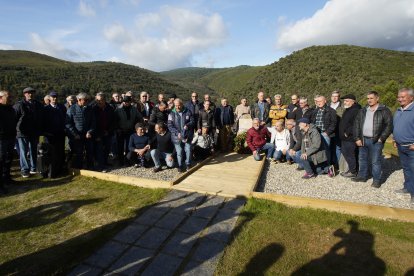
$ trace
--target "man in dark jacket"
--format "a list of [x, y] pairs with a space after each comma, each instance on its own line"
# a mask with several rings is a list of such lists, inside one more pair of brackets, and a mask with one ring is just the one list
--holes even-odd
[[227, 99], [223, 98], [221, 101], [221, 107], [216, 108], [215, 115], [215, 123], [218, 130], [219, 128], [219, 135], [220, 147], [222, 152], [226, 152], [230, 150], [232, 144], [230, 140], [232, 132], [232, 128], [234, 124], [234, 115], [233, 106], [229, 105]]
[[54, 178], [62, 173], [64, 165], [65, 159], [65, 133], [66, 107], [62, 104], [58, 103], [57, 100], [58, 94], [54, 91], [49, 92], [50, 100], [50, 104], [45, 107], [45, 116], [46, 120], [44, 128], [45, 136], [50, 146], [50, 150], [51, 156], [50, 166], [49, 177]]
[[95, 156], [97, 163], [97, 170], [99, 171], [106, 172], [107, 170], [109, 151], [110, 153], [112, 140], [116, 126], [115, 123], [115, 114], [113, 108], [106, 102], [106, 98], [104, 93], [101, 92], [96, 95], [96, 104], [93, 108], [95, 119], [96, 117], [96, 129], [94, 137], [95, 143], [94, 150], [95, 148]]
[[184, 169], [183, 164], [183, 151], [185, 154], [185, 162], [186, 168], [188, 171], [191, 167], [191, 162], [192, 152], [191, 143], [193, 138], [194, 132], [194, 125], [195, 123], [193, 115], [189, 110], [185, 108], [181, 99], [177, 97], [174, 101], [175, 106], [168, 116], [168, 128], [171, 133], [171, 139], [175, 147], [177, 155], [178, 172], [183, 172]]
[[300, 100], [298, 95], [297, 94], [293, 94], [292, 96], [291, 94], [291, 102], [288, 106], [287, 111], [288, 111], [287, 118], [289, 119], [293, 119], [294, 117], [294, 113], [299, 107], [300, 106], [299, 101]]
[[[199, 122], [198, 121], [199, 111], [203, 109], [203, 105], [199, 102], [197, 93], [193, 91], [191, 95], [191, 99], [184, 104], [185, 108], [190, 111], [193, 115], [195, 123]], [[193, 126], [196, 127], [197, 127], [197, 125]]]
[[260, 121], [260, 125], [266, 125], [270, 127], [271, 125], [271, 120], [269, 117], [270, 107], [269, 103], [265, 100], [264, 92], [260, 91], [257, 96], [258, 100], [251, 106], [251, 117], [254, 118], [258, 118]]
[[369, 91], [367, 97], [367, 106], [360, 110], [355, 120], [354, 127], [354, 139], [359, 151], [359, 169], [358, 176], [352, 179], [354, 182], [366, 182], [368, 178], [368, 174], [369, 166], [372, 165], [372, 172], [373, 180], [372, 187], [378, 188], [381, 186], [382, 166], [382, 151], [387, 138], [389, 137], [393, 129], [393, 120], [391, 111], [385, 106], [379, 103], [379, 96], [377, 91]]
[[339, 124], [339, 130], [338, 132], [341, 143], [342, 154], [345, 159], [347, 163], [349, 168], [347, 172], [341, 172], [341, 175], [349, 178], [356, 177], [357, 173], [356, 156], [357, 156], [355, 140], [354, 139], [354, 122], [357, 115], [361, 107], [356, 101], [356, 96], [349, 94], [342, 97], [343, 101], [343, 106], [345, 109]]
[[327, 105], [326, 98], [322, 96], [315, 97], [316, 109], [313, 111], [310, 122], [315, 126], [322, 136], [324, 145], [326, 152], [328, 165], [331, 165], [331, 157], [330, 144], [331, 138], [335, 136], [336, 125], [337, 123], [337, 118], [336, 111], [332, 108]]
[[197, 123], [197, 128], [200, 133], [201, 133], [202, 126], [203, 127], [208, 127], [211, 133], [215, 132], [216, 125], [215, 123], [214, 112], [215, 112], [211, 107], [211, 102], [209, 101], [204, 101], [203, 106], [204, 108], [199, 111], [199, 115]]
[[92, 108], [89, 104], [87, 106], [88, 96], [86, 93], [79, 93], [77, 96], [77, 103], [71, 106], [66, 115], [66, 130], [69, 134], [73, 142], [75, 155], [75, 159], [72, 165], [73, 168], [82, 169], [83, 165], [83, 159], [84, 151], [86, 151], [87, 167], [89, 169], [93, 169], [93, 165], [94, 161], [93, 156], [93, 136], [96, 130], [96, 119]]
[[158, 172], [162, 170], [160, 158], [164, 159], [168, 168], [172, 168], [174, 165], [173, 153], [175, 152], [174, 145], [171, 140], [171, 134], [168, 130], [166, 124], [160, 122], [155, 125], [155, 130], [156, 134], [153, 139], [155, 140], [155, 148], [151, 149], [150, 153], [155, 166], [153, 171], [154, 173]]
[[303, 165], [300, 158], [301, 154], [301, 143], [302, 137], [301, 132], [299, 128], [299, 126], [294, 119], [288, 119], [286, 122], [286, 128], [289, 130], [290, 134], [290, 139], [291, 137], [289, 148], [289, 154], [293, 159], [294, 162], [298, 164], [297, 170], [304, 170]]
[[294, 119], [296, 123], [299, 119], [304, 118], [308, 118], [310, 121], [314, 110], [313, 108], [309, 106], [307, 98], [303, 97], [301, 97], [299, 101], [299, 108], [297, 108], [292, 112], [288, 114], [290, 114], [289, 119]]
[[166, 125], [168, 120], [168, 115], [169, 111], [167, 108], [167, 104], [164, 102], [160, 102], [157, 107], [154, 107], [150, 116], [150, 118], [148, 122], [149, 126], [149, 131], [151, 138], [154, 134], [155, 130], [155, 125], [159, 123], [162, 123]]
[[266, 151], [267, 159], [271, 159], [273, 155], [274, 149], [275, 148], [273, 143], [268, 143], [266, 139], [270, 139], [271, 135], [266, 126], [260, 125], [260, 119], [254, 118], [252, 123], [252, 127], [247, 131], [246, 138], [246, 142], [253, 154], [253, 156], [256, 161], [260, 161], [260, 151]]
[[153, 109], [155, 105], [154, 103], [149, 101], [149, 95], [146, 91], [142, 91], [140, 94], [140, 99], [137, 103], [137, 108], [138, 110], [142, 115], [144, 122], [147, 123], [149, 119]]
[[16, 131], [16, 115], [13, 107], [8, 103], [11, 98], [8, 91], [0, 91], [0, 156], [0, 193], [7, 193], [7, 189], [5, 188], [5, 184], [12, 182], [10, 173], [10, 169], [13, 155], [13, 151], [15, 143]]
[[21, 173], [23, 177], [28, 177], [32, 174], [36, 174], [37, 150], [37, 145], [39, 140], [39, 136], [42, 130], [43, 115], [44, 107], [40, 102], [34, 99], [35, 89], [28, 87], [23, 90], [24, 95], [24, 99], [15, 104], [14, 108], [16, 112], [17, 120], [17, 139], [19, 148]]

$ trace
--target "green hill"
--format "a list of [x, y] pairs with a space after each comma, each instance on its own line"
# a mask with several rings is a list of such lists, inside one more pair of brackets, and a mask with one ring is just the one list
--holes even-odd
[[74, 94], [82, 91], [92, 94], [102, 91], [108, 94], [115, 91], [119, 92], [131, 90], [135, 92], [148, 91], [152, 96], [152, 100], [156, 100], [156, 95], [162, 91], [173, 92], [182, 97], [188, 97], [189, 90], [175, 83], [167, 81], [157, 73], [134, 66], [120, 63], [106, 62], [98, 61], [100, 62], [75, 63], [61, 60], [37, 53], [26, 51], [0, 51], [0, 88], [8, 90], [19, 95], [24, 87], [31, 86], [38, 90], [38, 96], [46, 94], [49, 90], [53, 89], [64, 95]]
[[394, 82], [395, 89], [404, 85], [404, 81], [414, 75], [414, 53], [387, 50], [344, 45], [336, 46], [314, 46], [293, 53], [266, 67], [249, 83], [240, 90], [241, 94], [246, 95], [253, 99], [258, 91], [262, 89], [270, 95], [281, 94], [288, 98], [293, 92], [310, 97], [319, 94], [328, 96], [334, 89], [339, 89], [345, 93], [353, 93], [360, 99], [370, 90], [375, 88], [381, 91], [390, 81]]
[[183, 68], [162, 72], [160, 73], [169, 80], [181, 85], [191, 90], [197, 91], [201, 93], [210, 93], [216, 99], [222, 97], [228, 97], [231, 102], [238, 102], [241, 89], [243, 88], [251, 81], [255, 78], [263, 67], [256, 67], [244, 65], [230, 68], [203, 68], [195, 67]]

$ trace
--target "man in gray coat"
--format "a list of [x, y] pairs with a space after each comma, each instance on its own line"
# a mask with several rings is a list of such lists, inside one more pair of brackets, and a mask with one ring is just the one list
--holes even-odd
[[321, 140], [321, 135], [316, 127], [312, 124], [310, 124], [310, 120], [307, 118], [303, 118], [298, 121], [300, 130], [302, 134], [301, 157], [304, 169], [306, 170], [305, 175], [301, 178], [308, 179], [314, 177], [318, 174], [323, 174], [327, 173], [329, 177], [334, 177], [334, 170], [333, 166], [327, 166], [327, 160], [326, 151], [324, 150], [324, 146]]

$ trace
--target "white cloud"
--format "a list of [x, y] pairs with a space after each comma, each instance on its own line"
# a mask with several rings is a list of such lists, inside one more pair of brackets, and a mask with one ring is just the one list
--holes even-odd
[[79, 4], [79, 8], [78, 13], [83, 16], [88, 17], [92, 17], [96, 15], [96, 13], [92, 6], [93, 5], [91, 5], [84, 1], [86, 0], [80, 0]]
[[138, 15], [134, 26], [125, 27], [118, 23], [108, 26], [104, 30], [104, 35], [106, 39], [118, 46], [127, 58], [124, 62], [136, 65], [153, 70], [165, 70], [178, 67], [191, 66], [194, 55], [219, 45], [227, 38], [227, 30], [222, 17], [218, 14], [205, 15], [188, 10], [169, 6], [164, 6], [156, 13], [147, 13]]
[[61, 42], [48, 39], [42, 37], [37, 33], [30, 33], [31, 46], [31, 50], [40, 53], [67, 60], [79, 60], [84, 58], [84, 54], [75, 51], [64, 47]]
[[15, 48], [11, 45], [5, 44], [0, 44], [0, 50], [12, 50]]
[[300, 20], [289, 25], [282, 26], [277, 39], [276, 44], [278, 49], [289, 51], [300, 49], [308, 46], [315, 45], [350, 44], [363, 46], [402, 50], [414, 50], [414, 2], [410, 0], [331, 0], [326, 3], [324, 7], [316, 12], [312, 17]]

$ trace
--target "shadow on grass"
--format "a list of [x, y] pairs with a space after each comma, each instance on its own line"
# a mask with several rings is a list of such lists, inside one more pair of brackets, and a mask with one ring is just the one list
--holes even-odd
[[2, 232], [15, 231], [37, 227], [49, 224], [54, 223], [74, 213], [81, 207], [85, 205], [97, 203], [102, 201], [104, 199], [96, 198], [97, 199], [79, 200], [71, 200], [52, 203], [48, 204], [44, 204], [36, 207], [30, 208], [26, 210], [8, 217], [4, 218], [0, 220], [0, 233]]
[[2, 195], [5, 196], [11, 196], [26, 193], [26, 192], [38, 189], [56, 186], [61, 185], [68, 183], [72, 181], [74, 177], [73, 175], [67, 175], [62, 177], [54, 179], [44, 179], [39, 176], [35, 176], [31, 178], [27, 179], [20, 179], [16, 181], [13, 185], [8, 186], [9, 192], [7, 195]]
[[239, 275], [264, 275], [268, 268], [269, 268], [283, 255], [284, 251], [284, 246], [277, 243], [271, 243], [259, 251], [249, 262], [245, 267], [244, 271]]
[[295, 271], [292, 275], [323, 275], [327, 274], [334, 275], [385, 275], [386, 265], [384, 261], [375, 255], [374, 248], [374, 235], [367, 231], [360, 230], [358, 222], [351, 220], [347, 222], [351, 226], [349, 233], [346, 233], [342, 228], [338, 229], [334, 232], [334, 236], [342, 238], [342, 240], [337, 243], [323, 256], [317, 259], [311, 261]]

